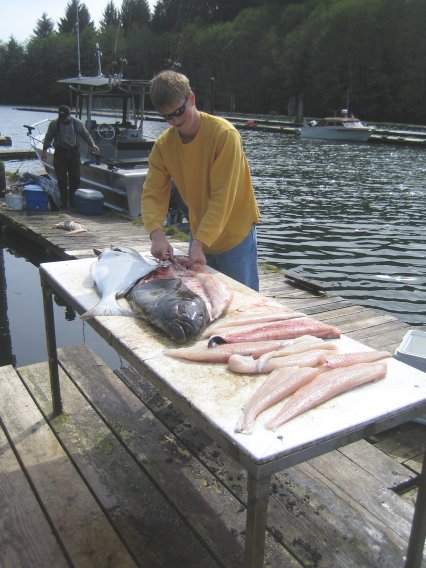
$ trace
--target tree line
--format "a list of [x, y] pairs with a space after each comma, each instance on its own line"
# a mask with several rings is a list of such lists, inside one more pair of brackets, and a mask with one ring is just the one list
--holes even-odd
[[334, 114], [349, 105], [349, 110], [364, 120], [426, 124], [426, 109], [424, 103], [426, 72], [426, 1], [417, 0], [158, 0], [151, 14], [147, 0], [123, 0], [119, 9], [112, 0], [107, 2], [99, 26], [95, 25], [85, 4], [77, 0], [70, 0], [61, 19], [56, 23], [45, 13], [41, 14], [28, 41], [19, 44], [12, 36], [7, 42], [0, 42], [1, 104], [54, 105], [64, 101], [64, 87], [56, 83], [58, 79], [77, 75], [77, 46], [76, 26], [78, 20], [82, 75], [90, 75], [96, 72], [95, 47], [98, 43], [102, 54], [102, 71], [105, 76], [123, 70], [126, 78], [149, 79], [161, 69], [172, 67], [188, 75], [201, 108], [248, 113], [292, 114], [302, 107], [305, 116], [320, 116]]

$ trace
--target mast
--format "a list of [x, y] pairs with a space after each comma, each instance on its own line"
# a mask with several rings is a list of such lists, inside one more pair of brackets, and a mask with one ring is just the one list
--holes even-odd
[[81, 77], [81, 73], [80, 52], [80, 45], [79, 24], [79, 3], [77, 0], [76, 5], [76, 23], [75, 27], [77, 36], [77, 69], [78, 73], [77, 74], [80, 79]]

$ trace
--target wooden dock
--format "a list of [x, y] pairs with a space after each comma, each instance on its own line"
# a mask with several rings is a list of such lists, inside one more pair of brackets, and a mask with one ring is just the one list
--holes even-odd
[[[47, 362], [16, 369], [0, 367], [0, 419], [2, 442], [0, 501], [2, 525], [0, 563], [2, 567], [72, 566], [215, 567], [240, 567], [244, 540], [246, 496], [246, 473], [142, 377], [129, 368], [110, 370], [85, 346], [62, 349], [59, 353], [65, 414], [51, 420], [49, 375]], [[402, 567], [412, 517], [417, 478], [423, 457], [425, 427], [416, 423], [408, 423], [393, 430], [350, 445], [275, 475], [271, 486], [265, 566], [272, 568], [290, 567], [343, 568], [347, 567]], [[9, 211], [0, 208], [1, 231], [15, 231], [62, 259], [93, 257], [93, 249], [121, 244], [149, 251], [149, 239], [141, 225], [111, 214], [84, 218], [68, 212], [43, 212]], [[288, 281], [282, 271], [261, 267], [261, 293], [339, 327], [346, 334], [374, 348], [395, 350], [408, 326], [390, 316], [354, 305], [340, 297], [306, 292]], [[90, 230], [73, 238], [52, 226], [59, 221], [78, 217]], [[173, 244], [186, 251], [186, 245], [176, 240]]]

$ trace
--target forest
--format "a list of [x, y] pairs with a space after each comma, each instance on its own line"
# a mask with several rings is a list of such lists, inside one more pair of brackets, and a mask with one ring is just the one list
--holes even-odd
[[170, 67], [188, 74], [200, 109], [229, 112], [294, 115], [296, 109], [302, 108], [304, 116], [315, 117], [333, 114], [348, 106], [350, 111], [364, 120], [399, 123], [426, 124], [425, 88], [426, 76], [426, 0], [157, 0], [152, 13], [146, 0], [123, 0], [120, 7], [111, 0], [106, 2], [101, 22], [95, 25], [84, 2], [69, 0], [62, 19], [54, 23], [47, 13], [41, 13], [30, 37], [22, 44], [11, 36], [7, 42], [0, 42], [1, 104], [55, 105], [64, 101], [64, 88], [56, 83], [58, 79], [77, 76], [77, 37], [79, 37], [81, 71], [83, 75], [95, 74], [95, 51], [97, 43], [102, 53], [102, 74], [107, 75], [123, 72], [126, 78], [150, 79], [162, 69]]

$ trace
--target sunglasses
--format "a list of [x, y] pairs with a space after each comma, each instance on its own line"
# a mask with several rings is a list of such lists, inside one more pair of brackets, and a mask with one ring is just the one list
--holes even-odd
[[173, 118], [177, 118], [183, 115], [185, 111], [186, 104], [188, 99], [188, 97], [186, 97], [182, 106], [178, 107], [174, 112], [166, 114], [161, 114], [161, 116], [164, 120], [169, 121], [173, 119]]

